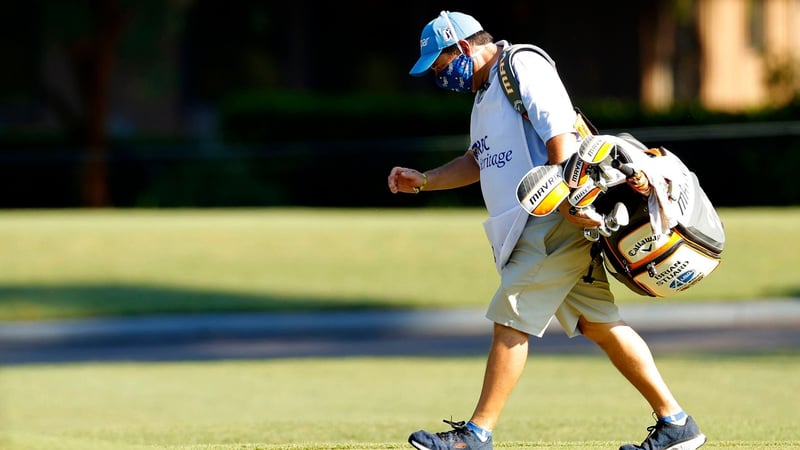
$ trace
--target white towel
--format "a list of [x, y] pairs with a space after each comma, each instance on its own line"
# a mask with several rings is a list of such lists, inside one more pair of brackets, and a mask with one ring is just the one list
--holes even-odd
[[674, 181], [683, 176], [678, 166], [668, 161], [669, 155], [661, 157], [651, 157], [624, 139], [616, 138], [615, 140], [631, 158], [633, 162], [629, 164], [635, 171], [641, 171], [648, 180], [652, 188], [648, 198], [648, 206], [651, 227], [654, 233], [670, 234], [672, 228], [676, 226], [680, 217], [680, 211], [675, 202], [679, 193], [673, 191]]

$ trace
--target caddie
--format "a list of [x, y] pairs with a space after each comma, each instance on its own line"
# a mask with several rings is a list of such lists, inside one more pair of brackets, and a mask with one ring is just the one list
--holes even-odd
[[[387, 184], [390, 192], [425, 195], [432, 191], [453, 189], [479, 182], [488, 215], [484, 225], [500, 277], [499, 287], [488, 305], [486, 316], [493, 324], [493, 337], [487, 360], [481, 391], [471, 415], [464, 421], [445, 421], [453, 428], [442, 432], [414, 431], [407, 441], [418, 450], [493, 449], [493, 432], [509, 397], [523, 371], [529, 352], [535, 353], [535, 337], [541, 338], [554, 316], [570, 337], [582, 336], [596, 343], [619, 371], [644, 398], [657, 419], [642, 443], [622, 445], [621, 450], [697, 449], [707, 441], [695, 422], [681, 407], [658, 370], [647, 344], [620, 316], [601, 263], [590, 255], [591, 242], [583, 237], [583, 229], [601, 225], [601, 216], [590, 208], [571, 210], [568, 202], [555, 203], [553, 213], [534, 217], [519, 206], [516, 190], [518, 181], [535, 166], [560, 165], [578, 150], [577, 115], [564, 84], [550, 59], [534, 52], [519, 53], [513, 62], [527, 118], [516, 112], [498, 81], [498, 60], [510, 42], [495, 41], [474, 17], [460, 12], [443, 11], [423, 27], [419, 44], [420, 56], [409, 72], [413, 76], [430, 76], [439, 87], [455, 92], [475, 95], [470, 124], [470, 146], [463, 155], [425, 171], [402, 167], [391, 168]], [[592, 374], [583, 374], [587, 382], [580, 388], [586, 390], [585, 408], [591, 408]], [[591, 282], [582, 277], [592, 265], [594, 278]], [[417, 399], [422, 412], [426, 411], [426, 398]], [[606, 410], [600, 413], [607, 417], [616, 413]], [[538, 430], [530, 429], [532, 441]], [[548, 408], [545, 414], [558, 414]]]

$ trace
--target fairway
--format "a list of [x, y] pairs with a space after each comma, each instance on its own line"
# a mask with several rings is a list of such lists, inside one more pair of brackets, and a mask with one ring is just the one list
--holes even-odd
[[[0, 447], [7, 450], [68, 449], [373, 449], [406, 448], [407, 435], [418, 428], [445, 429], [442, 419], [464, 420], [473, 407], [483, 372], [483, 358], [343, 358], [189, 363], [43, 365], [4, 367], [0, 373], [0, 397], [3, 403], [0, 425]], [[512, 449], [607, 449], [644, 438], [651, 421], [648, 407], [602, 356], [537, 356], [534, 349], [528, 367], [495, 432], [496, 447]], [[695, 416], [710, 440], [704, 448], [771, 449], [800, 448], [798, 401], [800, 364], [799, 354], [725, 357], [703, 356], [661, 358], [661, 370], [688, 411]]]
[[[0, 231], [4, 238], [0, 253], [0, 320], [33, 320], [53, 318], [232, 311], [318, 310], [376, 308], [414, 308], [485, 307], [499, 280], [481, 224], [485, 217], [483, 209], [315, 209], [257, 209], [189, 210], [41, 210], [0, 212]], [[746, 208], [720, 210], [728, 236], [720, 267], [696, 286], [668, 301], [707, 301], [800, 296], [800, 284], [796, 275], [797, 249], [794, 236], [800, 223], [800, 208]], [[659, 300], [635, 295], [612, 279], [615, 294], [621, 302], [650, 302]], [[769, 233], [763, 232], [765, 222], [771, 224]]]
[[[481, 227], [483, 211], [472, 209], [346, 210], [288, 209], [250, 210], [0, 211], [0, 228], [5, 238], [0, 270], [0, 319], [7, 320], [233, 311], [333, 310], [370, 308], [483, 307], [498, 281]], [[447, 428], [442, 419], [466, 420], [477, 399], [484, 368], [484, 358], [350, 357], [193, 362], [32, 364], [0, 366], [0, 446], [3, 450], [264, 449], [405, 449], [408, 433], [423, 428], [438, 432]], [[652, 421], [648, 407], [604, 357], [593, 355], [537, 355], [534, 344], [528, 366], [495, 431], [495, 449], [611, 450], [626, 442], [640, 443]], [[777, 354], [657, 356], [661, 370], [685, 409], [696, 418], [710, 440], [702, 449], [799, 449], [800, 351]], [[798, 296], [795, 247], [786, 244], [800, 222], [800, 209], [750, 209], [721, 210], [728, 238], [721, 267], [699, 286], [669, 301], [707, 301]], [[622, 302], [658, 301], [634, 296], [618, 286], [616, 291]], [[773, 233], [758, 233], [765, 221], [775, 222]]]

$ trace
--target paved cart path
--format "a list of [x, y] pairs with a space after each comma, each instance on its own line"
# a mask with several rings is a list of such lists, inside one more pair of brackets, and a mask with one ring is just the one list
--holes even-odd
[[[394, 310], [311, 313], [262, 313], [162, 316], [33, 322], [0, 322], [0, 365], [93, 361], [170, 361], [337, 356], [388, 356], [485, 355], [490, 342], [491, 324], [483, 315], [483, 309], [455, 310]], [[693, 303], [664, 300], [620, 306], [623, 316], [648, 342], [654, 353], [751, 353], [800, 350], [800, 298], [764, 299], [745, 302]], [[583, 337], [568, 339], [555, 320], [542, 339], [532, 338], [531, 353], [599, 353], [599, 349]]]

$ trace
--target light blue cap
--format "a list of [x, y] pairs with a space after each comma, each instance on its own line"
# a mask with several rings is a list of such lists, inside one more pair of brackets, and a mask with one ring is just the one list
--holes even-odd
[[420, 57], [409, 73], [413, 76], [421, 76], [428, 70], [439, 56], [444, 48], [451, 46], [483, 29], [479, 22], [471, 16], [457, 12], [442, 11], [439, 16], [428, 23], [422, 30], [420, 41]]

